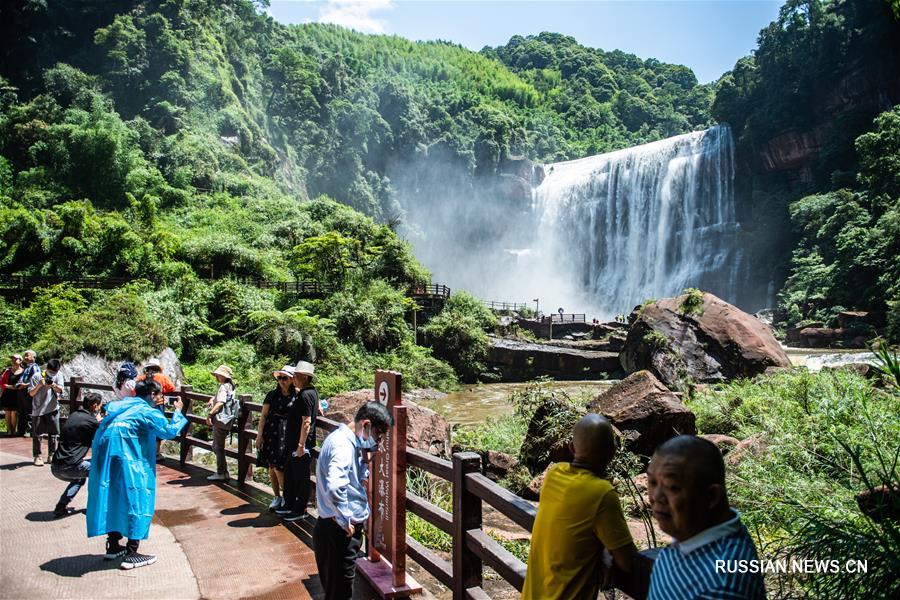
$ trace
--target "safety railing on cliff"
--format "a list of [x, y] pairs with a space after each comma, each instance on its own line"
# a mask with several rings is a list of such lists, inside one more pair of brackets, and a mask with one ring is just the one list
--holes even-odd
[[488, 309], [498, 312], [509, 312], [511, 311], [516, 312], [527, 310], [527, 303], [522, 303], [500, 302], [494, 301], [488, 301], [484, 303]]
[[565, 313], [563, 314], [555, 314], [543, 315], [539, 318], [541, 323], [586, 323], [586, 314], [573, 314]]
[[[126, 277], [63, 277], [41, 276], [0, 276], [0, 290], [26, 291], [39, 287], [45, 287], [65, 283], [77, 289], [115, 289], [141, 279]], [[275, 289], [285, 294], [306, 298], [326, 297], [339, 289], [333, 284], [316, 281], [276, 281], [248, 278], [236, 278], [235, 281], [265, 289]], [[414, 285], [407, 290], [407, 295], [413, 298], [448, 299], [451, 291], [448, 286], [441, 284]], [[222, 278], [201, 278], [202, 281], [212, 282]], [[159, 284], [158, 280], [150, 283]]]
[[441, 284], [412, 285], [407, 291], [407, 295], [414, 298], [420, 297], [437, 298], [446, 300], [451, 296], [451, 291], [448, 286]]
[[[452, 550], [450, 562], [407, 534], [407, 555], [452, 592], [454, 600], [467, 599], [490, 600], [483, 587], [484, 567], [488, 566], [519, 592], [523, 589], [527, 565], [488, 535], [483, 526], [483, 502], [488, 504], [527, 532], [532, 532], [537, 510], [532, 504], [488, 479], [481, 471], [481, 456], [471, 452], [454, 453], [450, 461], [410, 447], [406, 448], [407, 465], [415, 467], [452, 484], [452, 512], [448, 512], [407, 490], [405, 499], [406, 511], [418, 516], [452, 537]], [[252, 396], [240, 395], [240, 409], [237, 421], [238, 450], [226, 449], [225, 454], [238, 462], [238, 487], [244, 487], [252, 465], [257, 465], [257, 457], [251, 446], [257, 436], [253, 415], [262, 411], [262, 404], [252, 402]], [[206, 425], [205, 418], [191, 411], [198, 402], [207, 403], [211, 396], [194, 392], [189, 385], [167, 395], [181, 398], [188, 425], [174, 441], [179, 444], [179, 461], [183, 467], [193, 446], [212, 451], [212, 444], [193, 435], [193, 425]], [[68, 381], [70, 412], [78, 407], [82, 390], [113, 392], [112, 386], [84, 381], [77, 376]], [[625, 577], [618, 573], [615, 586], [636, 598], [646, 597], [646, 588], [637, 582], [646, 580], [645, 574]], [[320, 416], [317, 420], [317, 429], [328, 434], [340, 426], [339, 422]]]

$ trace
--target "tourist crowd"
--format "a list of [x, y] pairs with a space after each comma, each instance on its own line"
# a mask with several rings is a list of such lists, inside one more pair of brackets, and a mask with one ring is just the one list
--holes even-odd
[[[553, 464], [545, 474], [533, 530], [523, 599], [593, 599], [617, 577], [651, 600], [718, 598], [757, 600], [766, 597], [761, 574], [753, 569], [721, 568], [733, 564], [750, 564], [758, 561], [755, 546], [738, 513], [728, 505], [723, 457], [716, 446], [703, 438], [684, 435], [670, 439], [656, 450], [647, 468], [649, 506], [660, 528], [673, 539], [651, 559], [638, 552], [607, 469], [616, 452], [617, 438], [612, 424], [598, 414], [588, 414], [574, 427], [571, 445], [573, 461]], [[121, 569], [151, 565], [157, 557], [139, 553], [139, 542], [147, 537], [155, 505], [155, 474], [159, 440], [174, 438], [187, 423], [180, 398], [174, 402], [171, 421], [164, 415], [165, 394], [177, 390], [157, 359], [148, 360], [141, 375], [133, 363], [122, 364], [113, 386], [115, 399], [107, 403], [96, 393], [84, 394], [81, 407], [71, 414], [60, 435], [59, 406], [63, 388], [59, 360], [49, 360], [41, 370], [33, 350], [11, 356], [11, 366], [2, 373], [2, 400], [11, 434], [29, 432], [33, 440], [34, 465], [42, 467], [41, 438], [46, 435], [52, 475], [68, 483], [53, 513], [58, 516], [68, 515], [68, 505], [84, 484], [88, 482], [87, 535], [107, 535], [105, 559], [122, 559]], [[327, 600], [351, 598], [356, 560], [361, 554], [363, 530], [370, 514], [366, 485], [370, 457], [394, 423], [390, 412], [379, 402], [368, 402], [359, 409], [353, 422], [335, 429], [322, 444], [316, 468], [317, 517], [312, 535], [319, 574]], [[316, 439], [316, 421], [323, 409], [313, 382], [315, 366], [303, 360], [273, 372], [276, 385], [265, 397], [256, 440], [258, 465], [268, 468], [274, 496], [269, 508], [289, 522], [309, 518], [311, 455]], [[211, 373], [220, 386], [207, 405], [217, 469], [208, 480], [228, 481], [225, 440], [236, 423], [239, 406], [231, 367], [222, 364]]]

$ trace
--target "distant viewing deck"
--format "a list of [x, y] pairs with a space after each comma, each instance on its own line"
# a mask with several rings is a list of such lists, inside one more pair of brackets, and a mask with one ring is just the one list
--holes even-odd
[[[0, 291], [25, 291], [40, 287], [46, 287], [65, 283], [77, 289], [116, 289], [133, 282], [145, 280], [141, 278], [125, 277], [96, 277], [92, 276], [80, 277], [24, 276], [0, 276]], [[325, 297], [337, 291], [337, 286], [325, 282], [301, 280], [287, 281], [277, 281], [257, 279], [235, 278], [235, 281], [265, 289], [275, 289], [286, 295], [293, 295], [299, 298], [314, 298]], [[416, 299], [432, 299], [445, 300], [450, 297], [451, 289], [442, 283], [411, 286], [407, 291], [407, 296]], [[212, 282], [226, 278], [200, 278], [201, 281]], [[159, 283], [150, 279], [150, 283]]]

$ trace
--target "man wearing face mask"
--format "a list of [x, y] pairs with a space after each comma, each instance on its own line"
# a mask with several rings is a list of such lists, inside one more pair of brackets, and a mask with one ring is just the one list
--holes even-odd
[[370, 513], [365, 483], [369, 475], [367, 465], [369, 452], [376, 449], [379, 441], [394, 423], [393, 417], [384, 405], [373, 401], [360, 407], [351, 426], [343, 424], [326, 438], [320, 451], [316, 471], [318, 516], [313, 535], [316, 561], [326, 600], [345, 600], [351, 598], [355, 567], [361, 546], [362, 528]]

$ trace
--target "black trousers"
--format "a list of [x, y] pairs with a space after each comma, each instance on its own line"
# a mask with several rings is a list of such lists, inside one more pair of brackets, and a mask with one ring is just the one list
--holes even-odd
[[300, 514], [305, 514], [308, 505], [311, 489], [310, 469], [311, 465], [311, 457], [308, 453], [301, 457], [288, 457], [284, 472], [284, 488], [283, 493], [285, 508], [289, 509]]
[[325, 600], [351, 600], [356, 567], [356, 560], [360, 555], [360, 551], [362, 544], [362, 529], [359, 525], [352, 538], [334, 520], [319, 517], [316, 522], [313, 533], [313, 544], [318, 572], [325, 594]]
[[[118, 532], [108, 532], [107, 536], [107, 540], [108, 544], [113, 545], [117, 544], [123, 539], [123, 535]], [[137, 552], [138, 548], [139, 548], [140, 540], [136, 540], [128, 539], [126, 546], [126, 550], [129, 552]]]

